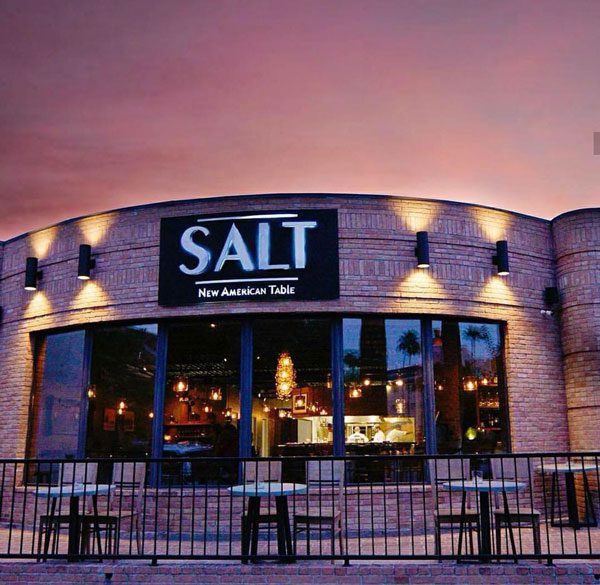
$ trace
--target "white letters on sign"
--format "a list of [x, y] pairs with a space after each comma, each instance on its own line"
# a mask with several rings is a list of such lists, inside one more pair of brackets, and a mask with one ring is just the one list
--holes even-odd
[[[214, 272], [220, 272], [227, 262], [238, 262], [243, 270], [247, 272], [257, 270], [290, 270], [290, 264], [271, 264], [271, 225], [266, 222], [259, 222], [257, 229], [257, 259], [253, 261], [248, 247], [235, 223], [232, 224], [214, 267]], [[212, 256], [211, 250], [195, 242], [193, 238], [198, 233], [202, 233], [205, 237], [210, 235], [209, 229], [203, 226], [194, 226], [185, 230], [181, 237], [180, 243], [182, 249], [196, 260], [195, 266], [189, 267], [184, 263], [179, 265], [180, 271], [187, 275], [200, 275], [208, 270]], [[313, 229], [319, 224], [315, 221], [282, 221], [280, 227], [292, 229], [291, 260], [295, 269], [305, 269], [307, 262], [306, 237], [306, 230]]]
[[192, 238], [195, 233], [200, 232], [207, 236], [209, 235], [209, 231], [207, 228], [200, 226], [194, 226], [185, 230], [181, 237], [180, 243], [183, 250], [197, 259], [197, 263], [196, 267], [191, 269], [187, 267], [182, 263], [179, 267], [180, 271], [187, 275], [198, 275], [203, 273], [208, 267], [211, 257], [210, 251], [194, 242]]

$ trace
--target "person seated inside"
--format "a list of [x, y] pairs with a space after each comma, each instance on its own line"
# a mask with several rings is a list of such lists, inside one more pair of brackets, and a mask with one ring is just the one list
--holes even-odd
[[367, 443], [368, 440], [365, 434], [361, 432], [360, 426], [353, 426], [353, 432], [348, 438], [348, 442], [353, 443]]
[[373, 433], [372, 442], [377, 443], [383, 443], [385, 440], [385, 435], [383, 431], [379, 425], [374, 425], [373, 429]]

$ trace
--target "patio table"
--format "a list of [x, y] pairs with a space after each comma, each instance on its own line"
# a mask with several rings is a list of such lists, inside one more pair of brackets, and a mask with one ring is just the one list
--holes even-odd
[[[69, 562], [73, 562], [77, 560], [80, 548], [82, 516], [79, 512], [80, 497], [91, 496], [93, 501], [93, 513], [92, 518], [98, 518], [97, 499], [97, 495], [106, 495], [114, 491], [115, 486], [108, 484], [64, 484], [64, 485], [44, 488], [40, 487], [36, 493], [38, 497], [48, 498], [52, 500], [49, 516], [51, 520], [55, 515], [57, 502], [63, 498], [69, 498], [68, 531], [68, 541], [67, 558]], [[46, 536], [45, 550], [47, 550], [49, 539], [49, 531], [47, 531]], [[101, 554], [100, 539], [98, 538], [99, 555]]]
[[[441, 487], [449, 491], [473, 492], [478, 494], [479, 500], [479, 514], [480, 520], [479, 541], [480, 545], [479, 550], [480, 556], [490, 556], [492, 553], [491, 543], [492, 539], [491, 535], [490, 496], [491, 493], [502, 493], [505, 514], [509, 517], [509, 511], [507, 497], [507, 492], [515, 492], [526, 488], [525, 484], [512, 480], [498, 480], [476, 479], [477, 480], [447, 482], [443, 483]], [[516, 555], [516, 550], [512, 531], [512, 527], [509, 522], [508, 527], [513, 551]], [[462, 530], [462, 522], [459, 536], [459, 556], [461, 550]], [[463, 502], [461, 508], [461, 516], [465, 515], [465, 500], [463, 497]]]
[[[552, 473], [551, 502], [551, 525], [557, 527], [569, 526], [576, 530], [582, 527], [597, 526], [597, 520], [592, 500], [592, 496], [586, 472], [594, 471], [598, 474], [598, 463], [586, 461], [571, 463], [550, 463], [546, 465], [540, 465], [536, 468], [540, 473]], [[556, 500], [557, 500], [560, 514], [559, 475], [564, 474], [567, 502], [567, 522], [561, 518], [555, 519]], [[585, 509], [585, 518], [580, 520], [576, 494], [575, 479], [575, 473], [582, 474], [583, 482]]]
[[232, 486], [229, 490], [232, 496], [244, 496], [249, 498], [248, 504], [247, 521], [242, 527], [242, 550], [243, 562], [247, 562], [250, 551], [250, 545], [252, 541], [252, 555], [256, 557], [257, 551], [260, 509], [260, 501], [262, 497], [275, 497], [276, 507], [278, 554], [282, 562], [294, 562], [294, 558], [287, 497], [291, 495], [305, 494], [307, 490], [306, 484], [292, 483], [262, 482]]

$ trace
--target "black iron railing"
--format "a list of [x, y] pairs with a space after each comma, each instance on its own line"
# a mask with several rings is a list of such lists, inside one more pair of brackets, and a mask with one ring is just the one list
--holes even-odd
[[278, 458], [255, 459], [213, 458], [42, 460], [0, 460], [0, 558], [85, 560], [90, 559], [238, 559], [244, 563], [268, 559], [290, 562], [314, 559], [332, 560], [385, 559], [488, 561], [530, 559], [551, 562], [555, 559], [600, 559], [600, 530], [598, 526], [600, 470], [598, 453], [540, 453], [483, 455]]

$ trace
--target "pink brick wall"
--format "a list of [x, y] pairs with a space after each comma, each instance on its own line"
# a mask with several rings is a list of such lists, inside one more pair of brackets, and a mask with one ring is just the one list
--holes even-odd
[[561, 318], [565, 376], [566, 380], [571, 447], [575, 450], [600, 450], [600, 209], [572, 212], [554, 219], [553, 230], [556, 243], [557, 272], [558, 284], [562, 298], [562, 313]]
[[[237, 563], [228, 564], [166, 563], [154, 567], [139, 563], [58, 565], [29, 563], [0, 563], [0, 583], [18, 583], [22, 585], [83, 583], [101, 585], [120, 584], [177, 585], [187, 583], [204, 584], [221, 583], [279, 585], [340, 585], [344, 584], [365, 585], [460, 585], [491, 583], [498, 585], [527, 585], [592, 584], [597, 583], [595, 576], [600, 570], [596, 564], [579, 563], [560, 566], [544, 566], [527, 564], [482, 566], [446, 564], [358, 564], [347, 567], [324, 564], [310, 565], [303, 563], [293, 566], [262, 565], [258, 566], [241, 566]], [[111, 575], [111, 580], [104, 579], [107, 573]]]
[[[195, 200], [106, 213], [65, 223], [12, 240], [3, 246], [0, 279], [0, 304], [5, 308], [0, 334], [0, 455], [23, 455], [32, 372], [31, 332], [52, 328], [128, 319], [154, 319], [158, 317], [258, 313], [328, 312], [453, 315], [503, 320], [508, 324], [506, 363], [513, 448], [518, 451], [567, 449], [568, 435], [559, 320], [541, 316], [543, 288], [554, 285], [555, 273], [552, 231], [548, 221], [480, 207], [453, 203], [398, 198], [329, 195], [316, 197], [256, 197]], [[270, 210], [297, 208], [339, 208], [340, 232], [340, 299], [320, 302], [214, 303], [196, 307], [164, 308], [157, 305], [159, 222], [161, 217], [201, 213]], [[99, 262], [92, 281], [83, 285], [76, 277], [78, 244], [90, 243]], [[432, 267], [425, 277], [415, 269], [415, 231], [429, 230]], [[31, 294], [22, 289], [26, 256], [37, 255], [45, 275], [38, 292]], [[509, 240], [511, 273], [505, 280], [496, 276], [491, 260], [496, 239]]]

